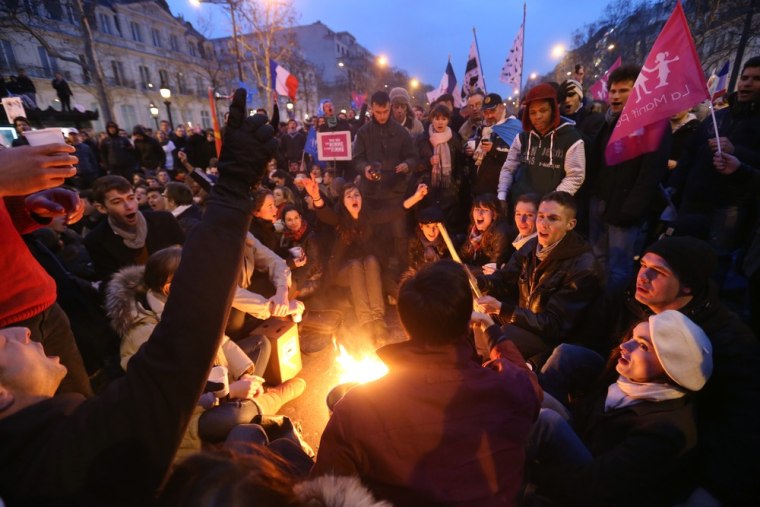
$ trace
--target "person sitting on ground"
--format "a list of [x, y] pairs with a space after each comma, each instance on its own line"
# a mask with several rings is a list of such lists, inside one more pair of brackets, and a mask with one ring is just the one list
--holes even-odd
[[392, 507], [390, 503], [376, 500], [367, 489], [357, 478], [328, 476], [304, 481], [306, 475], [301, 468], [310, 463], [308, 457], [288, 439], [278, 438], [264, 446], [227, 446], [222, 450], [203, 452], [190, 457], [177, 466], [173, 471], [157, 502], [158, 507], [218, 507], [222, 498], [225, 505], [265, 505], [269, 507]]
[[282, 210], [282, 220], [285, 226], [281, 241], [281, 247], [288, 251], [290, 255], [287, 261], [291, 270], [293, 286], [291, 290], [293, 297], [302, 299], [311, 296], [320, 288], [324, 272], [323, 262], [320, 255], [319, 242], [316, 231], [310, 226], [296, 206], [287, 203]]
[[260, 182], [266, 158], [276, 149], [273, 132], [261, 116], [247, 116], [245, 90], [239, 89], [233, 98], [220, 165], [220, 180], [214, 188], [204, 220], [185, 245], [182, 261], [172, 282], [173, 287], [160, 321], [146, 345], [132, 358], [125, 378], [114, 380], [100, 395], [88, 401], [78, 395], [54, 395], [67, 369], [54, 357], [47, 357], [37, 342], [29, 342], [29, 329], [17, 327], [0, 329], [0, 494], [8, 504], [45, 505], [113, 505], [117, 490], [119, 504], [150, 505], [165, 477], [207, 379], [209, 368], [219, 346], [242, 259], [243, 239], [250, 222], [251, 204], [250, 188]]
[[380, 224], [385, 224], [404, 216], [405, 211], [417, 204], [427, 194], [427, 187], [423, 184], [419, 185], [415, 193], [404, 201], [402, 206], [364, 212], [362, 194], [354, 184], [344, 185], [342, 200], [336, 211], [326, 206], [315, 181], [308, 178], [303, 180], [305, 188], [312, 200], [319, 221], [336, 228], [337, 236], [328, 265], [327, 283], [348, 286], [351, 292], [351, 299], [358, 323], [377, 342], [386, 341], [389, 337], [388, 329], [385, 321], [385, 301], [383, 296], [382, 277], [380, 262], [374, 254], [378, 249], [374, 237], [375, 227]]
[[534, 464], [531, 475], [539, 494], [569, 506], [673, 505], [686, 499], [696, 485], [696, 448], [698, 436], [695, 414], [694, 394], [704, 387], [713, 370], [712, 344], [703, 330], [683, 314], [675, 310], [666, 310], [640, 322], [613, 355], [616, 378], [612, 376], [584, 399], [574, 399], [571, 423], [554, 410], [543, 408], [530, 438], [529, 455]]
[[714, 373], [703, 390], [697, 396], [699, 487], [694, 492], [688, 505], [751, 505], [760, 495], [760, 484], [756, 479], [760, 474], [760, 463], [756, 458], [760, 453], [760, 378], [757, 367], [760, 362], [760, 344], [749, 328], [720, 301], [712, 277], [717, 266], [716, 254], [707, 242], [684, 236], [666, 236], [645, 249], [635, 281], [630, 279], [630, 290], [598, 300], [585, 319], [588, 325], [578, 332], [605, 355], [633, 324], [669, 309], [680, 311], [703, 329], [709, 338], [714, 352]]
[[538, 194], [531, 193], [518, 196], [515, 202], [514, 217], [515, 224], [518, 234], [511, 244], [515, 251], [520, 250], [526, 243], [537, 236], [536, 220], [541, 198]]
[[[263, 376], [269, 360], [271, 346], [266, 336], [252, 335], [236, 343], [225, 336], [214, 360], [214, 365], [226, 368], [228, 372], [228, 400], [217, 405], [214, 392], [206, 392], [200, 397], [199, 404], [206, 409], [197, 420], [198, 435], [203, 442], [214, 443], [224, 441], [234, 426], [251, 422], [256, 415], [275, 415], [282, 405], [303, 394], [305, 383], [302, 379], [294, 378], [265, 392], [263, 388]], [[130, 360], [141, 346], [147, 342], [156, 326], [161, 320], [174, 275], [179, 265], [182, 254], [181, 247], [175, 246], [158, 251], [150, 256], [145, 266], [129, 266], [116, 273], [108, 287], [106, 306], [112, 326], [121, 337], [120, 356], [121, 367], [127, 372]]]
[[501, 208], [494, 194], [485, 194], [476, 197], [473, 201], [471, 212], [471, 223], [467, 238], [459, 250], [459, 255], [462, 260], [474, 274], [492, 274], [497, 267], [508, 261], [509, 244], [507, 227], [501, 220]]
[[96, 274], [100, 280], [107, 281], [111, 275], [124, 266], [136, 264], [144, 264], [150, 254], [169, 246], [183, 243], [184, 236], [176, 219], [168, 212], [147, 212], [143, 213], [139, 211], [133, 188], [125, 178], [114, 174], [96, 179], [93, 189], [96, 208], [102, 213], [107, 215], [107, 219], [101, 221], [85, 238], [85, 245], [93, 261]]
[[278, 230], [278, 226], [282, 227], [282, 223], [276, 223], [277, 210], [275, 203], [273, 192], [265, 188], [259, 188], [255, 195], [254, 209], [250, 232], [268, 248], [284, 258], [286, 257], [280, 247], [281, 230]]
[[587, 241], [573, 231], [576, 224], [576, 202], [570, 194], [558, 191], [549, 193], [541, 199], [536, 220], [537, 236], [526, 242], [522, 248], [514, 253], [506, 267], [488, 276], [477, 277], [481, 289], [488, 294], [477, 300], [486, 313], [499, 315], [499, 319], [506, 325], [505, 331], [525, 357], [536, 364], [541, 364], [556, 345], [573, 337], [573, 331], [580, 322], [588, 308], [601, 292], [602, 274]]
[[194, 203], [192, 190], [186, 184], [178, 182], [169, 182], [166, 186], [164, 194], [166, 202], [166, 209], [171, 212], [176, 219], [185, 237], [200, 223], [202, 216], [202, 212], [198, 205]]
[[160, 186], [159, 187], [149, 188], [147, 193], [147, 197], [148, 203], [150, 207], [153, 211], [167, 211], [165, 196], [164, 198], [164, 187]]
[[417, 215], [417, 220], [418, 226], [415, 230], [415, 234], [410, 238], [408, 252], [409, 252], [408, 265], [410, 270], [419, 270], [423, 265], [447, 258], [450, 259], [451, 255], [444, 241], [439, 229], [438, 224], [445, 224], [445, 217], [443, 211], [434, 207], [422, 209]]
[[[460, 265], [448, 259], [423, 266], [417, 273], [403, 280], [399, 290], [397, 311], [409, 341], [385, 346], [377, 353], [388, 366], [390, 372], [380, 379], [354, 387], [338, 402], [322, 436], [312, 476], [330, 474], [356, 476], [375, 494], [399, 507], [425, 505], [518, 505], [523, 485], [525, 446], [531, 425], [538, 415], [542, 394], [535, 377], [510, 341], [502, 341], [493, 348], [491, 362], [483, 366], [473, 358], [473, 347], [470, 337], [470, 323], [473, 316], [473, 299], [467, 275]], [[494, 323], [489, 317], [481, 314], [475, 320]]]

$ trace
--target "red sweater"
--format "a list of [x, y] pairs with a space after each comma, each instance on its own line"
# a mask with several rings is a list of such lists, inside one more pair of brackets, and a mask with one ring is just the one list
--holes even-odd
[[37, 315], [56, 302], [56, 286], [54, 281], [45, 271], [32, 255], [20, 235], [30, 232], [39, 227], [26, 210], [23, 197], [13, 197], [0, 200], [0, 328], [6, 327]]

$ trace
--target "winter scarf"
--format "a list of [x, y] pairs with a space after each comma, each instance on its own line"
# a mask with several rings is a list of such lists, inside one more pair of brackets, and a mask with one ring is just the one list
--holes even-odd
[[537, 232], [534, 232], [534, 233], [528, 236], [524, 237], [518, 234], [518, 235], [512, 243], [513, 247], [517, 250], [518, 250], [524, 246], [528, 241], [537, 236]]
[[128, 248], [135, 249], [142, 249], [145, 245], [147, 234], [147, 223], [142, 213], [137, 210], [137, 224], [134, 232], [128, 231], [119, 227], [109, 215], [108, 220], [109, 225], [114, 232], [116, 234], [122, 238], [124, 243]]
[[451, 183], [451, 174], [452, 170], [451, 155], [448, 145], [448, 141], [452, 138], [452, 131], [448, 126], [442, 134], [435, 132], [432, 125], [429, 128], [430, 142], [434, 150], [434, 155], [438, 156], [440, 162], [432, 167], [432, 175], [431, 182], [433, 187], [438, 188], [448, 188]]
[[302, 225], [297, 231], [293, 231], [286, 227], [283, 232], [283, 237], [291, 242], [296, 243], [300, 242], [303, 237], [307, 234], [308, 230], [308, 224], [306, 220], [302, 220]]
[[559, 240], [553, 244], [546, 247], [542, 247], [539, 242], [537, 243], [536, 250], [536, 256], [540, 262], [544, 260], [556, 247], [562, 240]]
[[482, 239], [486, 231], [480, 232], [474, 225], [470, 232], [468, 240], [471, 245], [473, 249], [473, 253], [477, 252], [481, 248], [482, 244]]
[[686, 390], [682, 388], [668, 384], [648, 382], [646, 383], [640, 383], [634, 382], [620, 375], [616, 382], [608, 387], [608, 391], [605, 403], [605, 412], [620, 408], [631, 406], [644, 401], [650, 401], [657, 402], [681, 398], [686, 394]]

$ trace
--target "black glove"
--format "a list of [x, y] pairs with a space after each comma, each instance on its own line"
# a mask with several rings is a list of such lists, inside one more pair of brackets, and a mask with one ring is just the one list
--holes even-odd
[[252, 116], [248, 116], [246, 110], [246, 91], [242, 88], [236, 90], [231, 104], [218, 166], [219, 180], [215, 187], [219, 191], [228, 191], [240, 196], [249, 196], [251, 188], [259, 184], [261, 180], [267, 164], [277, 149], [278, 142], [274, 137], [274, 130], [267, 122], [266, 116], [259, 114]]
[[558, 103], [561, 105], [565, 101], [567, 97], [569, 92], [575, 92], [573, 83], [569, 82], [570, 81], [566, 81], [561, 84], [559, 89], [557, 93], [558, 95]]

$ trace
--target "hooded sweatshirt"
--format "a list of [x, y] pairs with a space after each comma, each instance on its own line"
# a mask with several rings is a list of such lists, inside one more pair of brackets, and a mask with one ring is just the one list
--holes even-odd
[[502, 201], [507, 200], [507, 193], [511, 194], [513, 200], [521, 194], [533, 192], [543, 195], [554, 190], [563, 191], [573, 194], [579, 189], [585, 178], [586, 160], [583, 141], [573, 122], [560, 116], [556, 93], [550, 85], [542, 84], [533, 88], [526, 97], [526, 109], [532, 101], [547, 100], [551, 103], [553, 121], [550, 129], [542, 135], [534, 128], [526, 111], [523, 118], [523, 131], [514, 140], [506, 160], [500, 171], [497, 197]]

